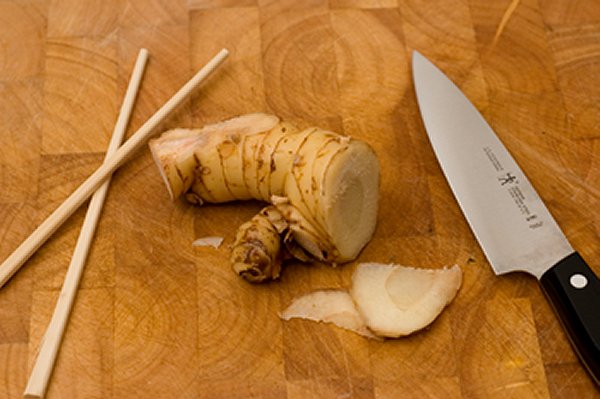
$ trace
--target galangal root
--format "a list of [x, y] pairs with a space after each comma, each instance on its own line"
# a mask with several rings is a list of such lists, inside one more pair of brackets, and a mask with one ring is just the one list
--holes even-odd
[[227, 202], [237, 200], [256, 199], [271, 203], [251, 220], [241, 226], [236, 235], [230, 258], [234, 271], [249, 281], [258, 282], [278, 278], [283, 260], [292, 257], [303, 261], [314, 260], [332, 264], [343, 263], [354, 260], [371, 238], [375, 229], [378, 209], [379, 185], [379, 162], [372, 148], [364, 142], [318, 128], [300, 130], [272, 115], [258, 113], [245, 115], [198, 129], [176, 129], [168, 131], [150, 142], [150, 148], [172, 199], [182, 196], [194, 204]]

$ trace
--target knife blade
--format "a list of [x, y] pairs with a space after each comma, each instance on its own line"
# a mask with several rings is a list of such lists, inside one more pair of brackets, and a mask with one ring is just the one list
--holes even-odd
[[451, 80], [431, 62], [415, 50], [412, 56], [413, 77], [417, 101], [429, 140], [448, 183], [468, 223], [496, 275], [517, 271], [526, 272], [536, 277], [559, 319], [580, 359], [596, 383], [600, 385], [600, 281], [583, 259], [572, 247], [531, 183], [508, 151], [477, 109]]

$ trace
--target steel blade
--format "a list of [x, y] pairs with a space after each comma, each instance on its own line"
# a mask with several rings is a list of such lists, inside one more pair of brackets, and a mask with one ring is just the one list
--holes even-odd
[[427, 59], [415, 50], [412, 64], [414, 81], [418, 104], [427, 133], [437, 158], [461, 209], [496, 274], [518, 271], [525, 271], [539, 278], [546, 270], [574, 251], [552, 216], [519, 166], [482, 116], [455, 84]]

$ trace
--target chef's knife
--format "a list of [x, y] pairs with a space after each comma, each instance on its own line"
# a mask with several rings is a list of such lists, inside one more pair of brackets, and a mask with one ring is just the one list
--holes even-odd
[[413, 76], [418, 104], [430, 142], [457, 201], [495, 273], [500, 274], [516, 271], [524, 271], [536, 277], [558, 316], [575, 350], [597, 384], [600, 380], [600, 281], [578, 253], [571, 246], [535, 190], [510, 154], [481, 115], [462, 92], [434, 65], [416, 50], [412, 58]]

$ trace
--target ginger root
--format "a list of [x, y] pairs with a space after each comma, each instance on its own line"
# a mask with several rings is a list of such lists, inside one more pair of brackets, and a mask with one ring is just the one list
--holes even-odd
[[256, 199], [272, 203], [238, 230], [231, 255], [231, 262], [235, 271], [249, 281], [258, 282], [278, 278], [283, 258], [292, 257], [302, 260], [317, 260], [333, 264], [353, 261], [372, 237], [377, 220], [379, 188], [379, 162], [372, 148], [364, 142], [318, 128], [300, 130], [272, 115], [256, 113], [244, 115], [198, 129], [176, 129], [165, 132], [158, 138], [150, 141], [150, 148], [172, 199], [183, 195], [190, 202], [200, 205], [205, 202], [218, 203], [236, 200]]

